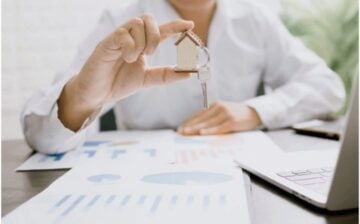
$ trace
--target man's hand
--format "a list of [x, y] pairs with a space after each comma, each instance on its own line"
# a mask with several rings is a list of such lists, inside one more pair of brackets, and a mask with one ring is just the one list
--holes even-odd
[[79, 129], [81, 125], [92, 112], [109, 102], [116, 102], [144, 88], [168, 83], [184, 79], [190, 77], [190, 73], [176, 73], [173, 68], [168, 66], [164, 67], [146, 68], [144, 55], [152, 54], [156, 49], [160, 42], [170, 36], [187, 30], [191, 30], [194, 26], [193, 22], [182, 20], [175, 20], [159, 26], [151, 15], [143, 15], [145, 16], [135, 18], [129, 21], [117, 29], [98, 44], [78, 75], [74, 76], [65, 86], [58, 101], [59, 111], [58, 115], [63, 124], [68, 128], [75, 131]]
[[207, 110], [202, 110], [195, 114], [186, 121], [178, 128], [178, 132], [185, 135], [207, 135], [224, 134], [233, 132], [251, 130], [256, 128], [261, 125], [261, 121], [256, 111], [250, 107], [244, 104], [239, 103], [225, 102], [216, 102]]

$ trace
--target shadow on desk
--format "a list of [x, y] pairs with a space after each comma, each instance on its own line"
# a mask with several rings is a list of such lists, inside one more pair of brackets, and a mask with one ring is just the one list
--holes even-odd
[[42, 191], [54, 181], [67, 171], [52, 171], [30, 172], [15, 172], [15, 169], [33, 153], [23, 140], [17, 140], [13, 141], [3, 141], [2, 144], [2, 205], [2, 217], [23, 203]]

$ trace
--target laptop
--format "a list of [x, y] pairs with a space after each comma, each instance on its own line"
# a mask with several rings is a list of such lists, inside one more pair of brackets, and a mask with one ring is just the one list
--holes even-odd
[[358, 102], [358, 83], [356, 78], [352, 92], [350, 107], [348, 111], [346, 125], [341, 143], [340, 149], [316, 150], [316, 144], [313, 150], [309, 150], [297, 152], [286, 152], [280, 149], [277, 151], [265, 148], [261, 149], [256, 149], [254, 153], [243, 154], [235, 159], [239, 166], [253, 174], [306, 201], [318, 207], [333, 211], [350, 209], [358, 207]]

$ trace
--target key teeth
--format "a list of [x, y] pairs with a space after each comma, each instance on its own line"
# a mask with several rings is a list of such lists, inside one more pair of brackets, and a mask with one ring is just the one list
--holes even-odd
[[204, 65], [206, 66], [201, 66], [198, 72], [197, 73], [197, 77], [200, 82], [202, 91], [203, 99], [203, 107], [204, 109], [208, 109], [209, 108], [208, 103], [208, 97], [207, 86], [207, 82], [210, 78], [210, 69], [208, 65]]
[[203, 97], [203, 105], [204, 109], [208, 109], [208, 98], [207, 89], [207, 85], [206, 80], [205, 82], [201, 82], [202, 93]]

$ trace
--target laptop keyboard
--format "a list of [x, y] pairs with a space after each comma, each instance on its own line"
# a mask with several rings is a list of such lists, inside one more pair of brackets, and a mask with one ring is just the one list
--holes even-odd
[[324, 195], [328, 195], [330, 187], [332, 176], [333, 178], [334, 168], [332, 167], [328, 167], [326, 168], [319, 168], [304, 170], [293, 171], [277, 173], [277, 175], [295, 183], [309, 189]]

